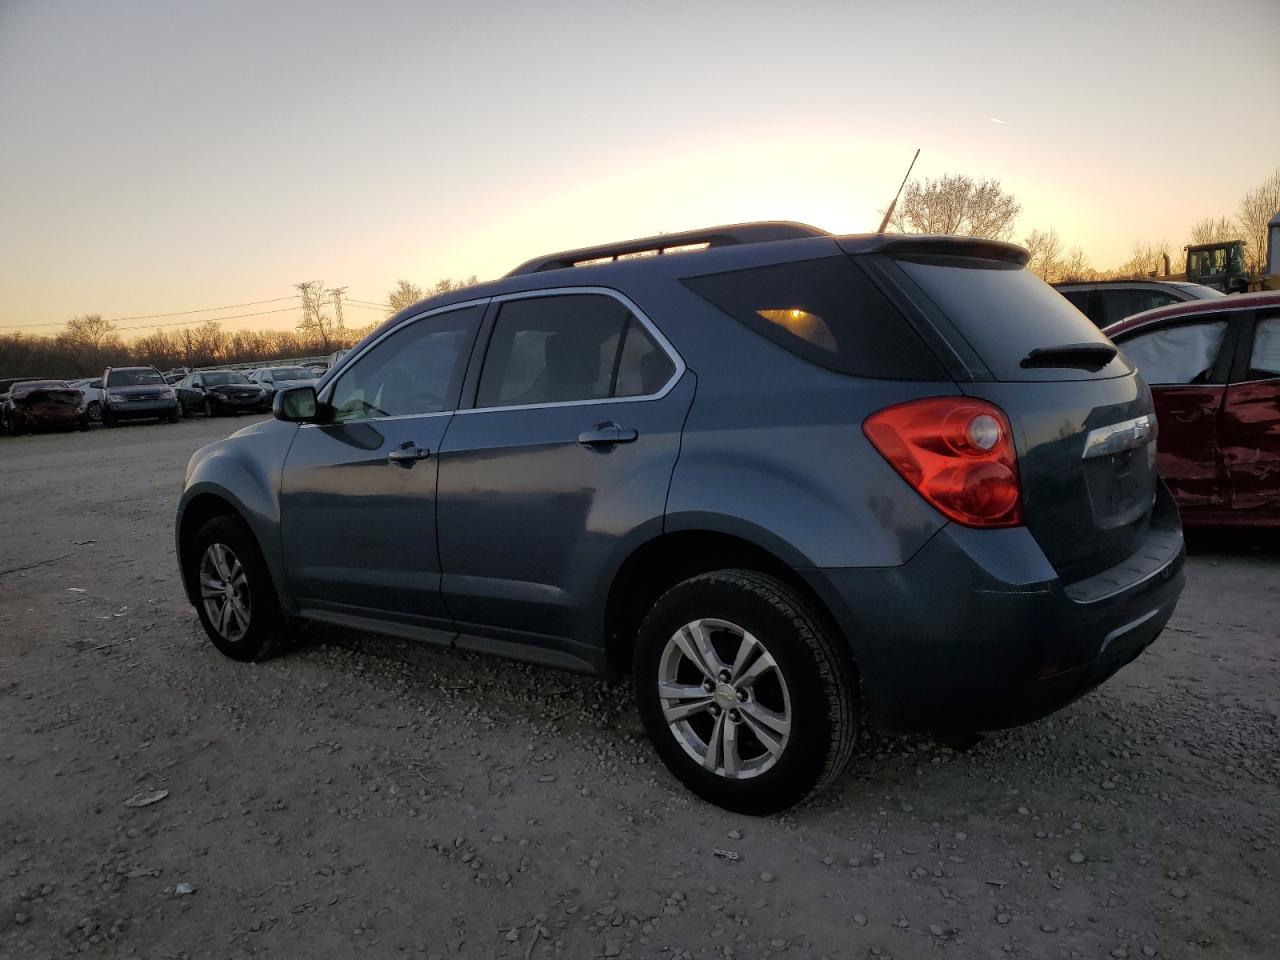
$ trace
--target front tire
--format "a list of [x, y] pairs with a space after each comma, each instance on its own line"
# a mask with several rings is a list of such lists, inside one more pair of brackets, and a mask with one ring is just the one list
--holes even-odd
[[212, 403], [206, 398], [203, 402], [203, 409], [204, 415], [208, 418], [212, 418], [215, 414], [215, 412]]
[[639, 711], [651, 741], [669, 770], [699, 797], [726, 809], [749, 814], [770, 814], [786, 809], [822, 789], [837, 776], [851, 756], [857, 732], [858, 690], [853, 665], [841, 642], [805, 598], [775, 577], [748, 570], [721, 570], [685, 580], [661, 596], [641, 625], [636, 648], [633, 677]]
[[225, 655], [242, 662], [266, 659], [280, 644], [284, 621], [265, 560], [252, 533], [238, 517], [220, 516], [207, 521], [199, 530], [184, 559], [184, 572], [196, 596], [196, 607], [201, 623], [214, 646]]
[[90, 421], [96, 423], [101, 422], [103, 418], [102, 405], [100, 401], [94, 400], [89, 403], [87, 409], [87, 414]]

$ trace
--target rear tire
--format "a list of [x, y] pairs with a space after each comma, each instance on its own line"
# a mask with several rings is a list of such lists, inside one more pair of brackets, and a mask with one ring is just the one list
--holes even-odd
[[672, 588], [658, 600], [640, 627], [635, 654], [633, 679], [640, 713], [649, 736], [668, 769], [698, 796], [721, 807], [746, 814], [773, 814], [802, 801], [830, 783], [847, 763], [856, 741], [859, 701], [855, 669], [840, 640], [806, 599], [775, 577], [748, 570], [722, 570], [694, 577]]
[[282, 647], [286, 625], [266, 562], [251, 531], [238, 517], [219, 516], [205, 522], [184, 556], [184, 574], [196, 597], [196, 609], [204, 630], [216, 648], [225, 655], [239, 661], [263, 660]]

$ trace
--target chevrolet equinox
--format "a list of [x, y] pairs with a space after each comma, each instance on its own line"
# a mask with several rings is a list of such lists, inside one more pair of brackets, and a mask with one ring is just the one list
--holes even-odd
[[1029, 270], [1021, 247], [971, 238], [879, 235], [839, 237], [799, 224], [757, 222], [540, 256], [496, 281], [446, 293], [403, 310], [372, 332], [317, 383], [280, 391], [272, 418], [203, 448], [190, 459], [175, 532], [184, 586], [213, 645], [237, 661], [264, 658], [299, 621], [318, 621], [610, 676], [630, 672], [641, 718], [659, 756], [687, 787], [710, 802], [751, 814], [781, 810], [831, 783], [850, 756], [862, 718], [889, 729], [970, 732], [1033, 721], [1073, 700], [1136, 657], [1164, 629], [1182, 589], [1184, 548], [1178, 514], [1155, 469], [1155, 421], [1150, 390], [1105, 335]]

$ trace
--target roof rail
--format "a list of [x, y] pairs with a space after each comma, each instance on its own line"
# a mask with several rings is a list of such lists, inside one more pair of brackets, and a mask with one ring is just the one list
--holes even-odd
[[570, 267], [586, 262], [607, 259], [615, 260], [626, 255], [649, 252], [661, 255], [665, 250], [702, 244], [713, 247], [814, 237], [829, 236], [827, 232], [805, 224], [785, 221], [768, 221], [714, 227], [577, 249], [534, 258], [520, 265], [505, 276], [510, 277]]

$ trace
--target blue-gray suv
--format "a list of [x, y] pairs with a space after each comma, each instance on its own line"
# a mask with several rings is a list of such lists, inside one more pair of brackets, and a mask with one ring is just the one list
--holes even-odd
[[1178, 515], [1155, 471], [1155, 422], [1150, 390], [1087, 318], [1025, 268], [1027, 252], [1010, 244], [954, 237], [834, 236], [801, 224], [759, 222], [542, 256], [498, 280], [424, 300], [383, 323], [317, 383], [279, 392], [274, 417], [200, 450], [190, 460], [175, 530], [185, 588], [216, 648], [239, 661], [267, 656], [299, 621], [318, 621], [611, 676], [630, 671], [641, 716], [662, 760], [696, 794], [730, 809], [758, 813], [782, 810], [832, 781], [850, 756], [862, 718], [891, 729], [964, 733], [1034, 720], [1080, 696], [1138, 655], [1165, 627], [1182, 588], [1184, 548]]

